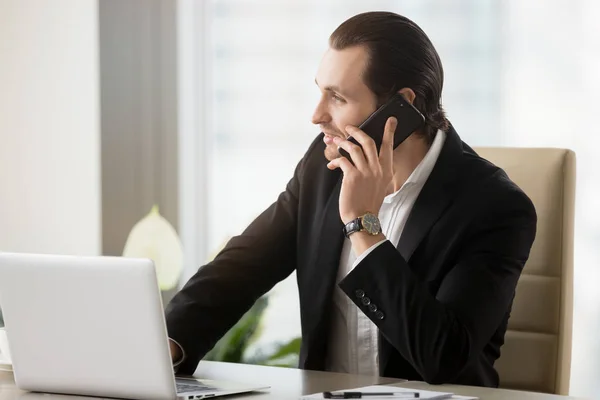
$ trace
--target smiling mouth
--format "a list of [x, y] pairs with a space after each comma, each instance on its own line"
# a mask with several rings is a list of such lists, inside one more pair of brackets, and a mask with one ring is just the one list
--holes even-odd
[[324, 135], [333, 139], [333, 138], [337, 137], [343, 139], [345, 139], [346, 138], [342, 136], [337, 134], [332, 134], [325, 131], [322, 131]]

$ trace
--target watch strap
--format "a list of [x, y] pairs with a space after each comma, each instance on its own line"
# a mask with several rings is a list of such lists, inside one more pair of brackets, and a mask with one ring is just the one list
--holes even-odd
[[352, 220], [345, 225], [343, 229], [344, 235], [348, 238], [353, 233], [361, 231], [363, 229], [361, 216], [357, 218], [353, 220]]

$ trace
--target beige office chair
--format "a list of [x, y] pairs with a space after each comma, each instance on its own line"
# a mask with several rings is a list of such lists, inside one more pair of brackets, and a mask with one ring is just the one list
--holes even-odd
[[478, 154], [505, 170], [509, 176], [533, 201], [538, 215], [537, 234], [528, 261], [518, 284], [504, 345], [501, 350], [501, 356], [496, 365], [500, 378], [500, 387], [566, 395], [569, 390], [571, 359], [573, 294], [573, 242], [575, 175], [575, 155], [571, 150], [556, 149], [509, 148], [475, 148]]

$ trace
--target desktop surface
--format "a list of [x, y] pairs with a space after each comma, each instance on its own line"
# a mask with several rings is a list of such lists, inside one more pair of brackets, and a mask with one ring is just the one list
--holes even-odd
[[[301, 396], [324, 391], [335, 391], [379, 384], [417, 389], [450, 392], [461, 395], [478, 397], [482, 400], [578, 400], [574, 397], [520, 391], [451, 385], [429, 385], [423, 382], [403, 381], [398, 379], [294, 369], [229, 363], [201, 361], [194, 375], [200, 378], [216, 380], [225, 380], [256, 385], [266, 385], [272, 387], [269, 391], [244, 394], [227, 397], [229, 399], [244, 399], [259, 400], [276, 399], [280, 400], [297, 399]], [[75, 396], [49, 395], [24, 392], [15, 387], [12, 373], [0, 371], [0, 400], [88, 400], [94, 398]]]

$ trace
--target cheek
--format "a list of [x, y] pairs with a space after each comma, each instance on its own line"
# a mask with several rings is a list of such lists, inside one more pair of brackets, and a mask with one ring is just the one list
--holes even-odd
[[361, 107], [353, 107], [348, 104], [347, 106], [341, 107], [332, 115], [333, 121], [338, 130], [348, 136], [348, 135], [345, 131], [345, 127], [349, 125], [355, 126], [357, 127], [363, 123], [371, 114], [375, 110], [371, 110], [371, 108]]
[[359, 126], [366, 118], [370, 113], [365, 114], [365, 112], [359, 108], [347, 104], [337, 108], [332, 114], [333, 123], [334, 123], [337, 129], [345, 135], [348, 136], [344, 128], [349, 125], [355, 126]]

